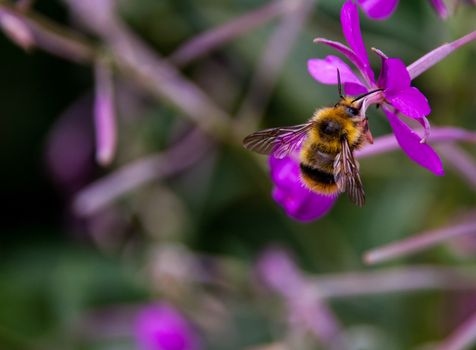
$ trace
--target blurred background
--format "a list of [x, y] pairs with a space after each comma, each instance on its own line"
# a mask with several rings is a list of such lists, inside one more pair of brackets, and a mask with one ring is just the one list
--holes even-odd
[[[367, 250], [428, 230], [451, 224], [476, 206], [475, 188], [444, 159], [446, 175], [439, 178], [410, 161], [401, 150], [361, 160], [361, 171], [367, 194], [366, 206], [358, 209], [343, 195], [325, 218], [309, 223], [294, 222], [271, 197], [272, 184], [268, 175], [266, 158], [249, 153], [234, 138], [207, 127], [206, 109], [192, 101], [195, 90], [178, 82], [178, 89], [167, 89], [167, 82], [144, 82], [124, 64], [113, 63], [118, 146], [113, 161], [103, 167], [96, 161], [93, 111], [96, 85], [94, 64], [66, 53], [64, 59], [34, 46], [25, 51], [4, 35], [0, 35], [0, 156], [2, 166], [0, 189], [3, 204], [0, 217], [0, 349], [8, 349], [306, 349], [423, 349], [444, 339], [476, 310], [475, 286], [453, 290], [438, 288], [415, 292], [392, 291], [319, 299], [319, 277], [338, 277], [348, 273], [371, 273], [397, 267], [401, 272], [420, 266], [461, 268], [476, 274], [476, 241], [441, 245], [412, 256], [373, 267], [365, 266], [361, 257]], [[259, 128], [298, 124], [308, 119], [316, 107], [332, 105], [337, 99], [336, 87], [317, 84], [307, 72], [306, 60], [333, 53], [329, 48], [311, 43], [316, 36], [343, 41], [339, 18], [342, 1], [202, 0], [124, 0], [118, 3], [122, 29], [140, 38], [157, 60], [173, 67], [220, 111], [239, 138]], [[427, 1], [401, 1], [394, 15], [386, 21], [372, 21], [361, 12], [361, 25], [367, 48], [374, 47], [409, 64], [442, 43], [454, 40], [475, 29], [476, 9], [469, 3], [448, 2], [452, 14], [442, 22]], [[474, 43], [465, 46], [413, 81], [431, 101], [431, 124], [476, 130], [476, 48]], [[111, 24], [102, 14], [103, 1], [83, 1], [83, 6], [99, 6], [89, 24], [74, 1], [38, 0], [22, 14], [41, 27], [56, 23], [58, 32], [73, 31], [96, 53], [114, 62], [116, 55], [103, 43], [110, 40], [121, 47], [116, 30], [99, 36], [97, 28]], [[137, 320], [142, 310], [155, 307], [158, 314], [161, 306], [170, 306], [187, 325], [185, 332], [193, 339], [189, 345], [143, 345]], [[302, 307], [289, 302], [296, 295], [267, 287], [256, 264], [270, 248], [278, 261], [267, 268], [282, 273], [277, 279], [296, 274], [315, 282], [314, 298]], [[372, 109], [369, 118], [374, 137], [392, 132], [381, 111]], [[216, 34], [226, 28], [222, 42], [201, 53], [204, 43], [192, 41], [208, 30]], [[315, 317], [325, 310], [316, 331], [306, 326], [298, 314], [310, 309]], [[460, 144], [470, 157], [476, 156], [475, 144]], [[379, 67], [379, 57], [370, 54], [375, 67]], [[331, 324], [328, 338], [321, 324]], [[132, 62], [142, 53], [131, 52]]]

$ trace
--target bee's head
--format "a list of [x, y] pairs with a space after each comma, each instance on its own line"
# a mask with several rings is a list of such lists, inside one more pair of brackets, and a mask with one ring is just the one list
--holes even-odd
[[343, 95], [342, 90], [342, 85], [341, 81], [340, 72], [338, 68], [337, 71], [338, 91], [340, 99], [336, 104], [335, 107], [339, 107], [342, 108], [344, 113], [350, 118], [358, 116], [360, 112], [361, 105], [359, 98], [355, 99], [351, 97]]
[[353, 117], [359, 116], [362, 105], [364, 100], [363, 99], [368, 96], [376, 92], [382, 91], [384, 89], [378, 89], [372, 90], [360, 95], [355, 98], [342, 95], [342, 87], [340, 73], [339, 69], [337, 69], [338, 92], [340, 98], [339, 102], [334, 106], [336, 107], [341, 106], [344, 110], [344, 112], [351, 118], [355, 118]]
[[341, 96], [341, 98], [337, 104], [334, 106], [341, 108], [345, 114], [346, 115], [350, 118], [358, 117], [360, 113], [360, 111], [362, 104], [358, 101], [353, 101], [356, 100], [352, 97], [348, 96]]

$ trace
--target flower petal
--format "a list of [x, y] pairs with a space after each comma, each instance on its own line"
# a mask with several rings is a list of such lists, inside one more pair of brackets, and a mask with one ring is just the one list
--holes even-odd
[[403, 149], [410, 159], [432, 172], [436, 175], [440, 176], [444, 175], [444, 172], [441, 160], [437, 154], [428, 144], [419, 142], [421, 139], [418, 134], [414, 132], [411, 128], [399, 119], [397, 115], [384, 107], [384, 111], [387, 116], [396, 138], [401, 148]]
[[382, 67], [378, 81], [378, 85], [383, 88], [388, 89], [398, 90], [405, 89], [409, 87], [411, 82], [410, 76], [404, 63], [401, 59], [397, 58], [390, 58], [386, 59], [382, 58]]
[[343, 88], [344, 90], [346, 95], [357, 96], [365, 93], [368, 92], [368, 89], [364, 86], [360, 84], [352, 83], [345, 83], [343, 84]]
[[110, 68], [105, 64], [101, 62], [97, 62], [96, 67], [96, 90], [94, 110], [94, 115], [96, 138], [96, 156], [98, 163], [105, 166], [111, 163], [115, 154], [117, 146], [117, 137], [116, 114], [114, 103], [114, 92], [112, 72]]
[[358, 78], [347, 64], [338, 57], [330, 55], [323, 59], [312, 59], [308, 60], [308, 71], [313, 78], [324, 84], [337, 84], [337, 69], [339, 69], [342, 83], [345, 85], [350, 83], [350, 89], [358, 89], [357, 85], [361, 87], [361, 90], [367, 91]]
[[398, 4], [398, 0], [358, 0], [358, 2], [367, 16], [373, 19], [382, 20], [390, 17], [395, 10]]
[[359, 15], [357, 5], [350, 0], [343, 5], [341, 12], [341, 23], [344, 35], [349, 45], [356, 54], [361, 62], [364, 68], [364, 70], [369, 80], [373, 81], [374, 77], [371, 69], [370, 64], [361, 33], [360, 28]]
[[296, 161], [289, 157], [281, 159], [270, 156], [269, 161], [272, 179], [275, 185], [272, 194], [274, 200], [283, 207], [287, 215], [294, 219], [305, 222], [317, 219], [327, 214], [332, 207], [337, 197], [331, 196], [320, 195], [308, 189], [301, 183], [299, 165]]
[[418, 118], [414, 119], [423, 127], [423, 136], [421, 140], [421, 142], [426, 142], [428, 138], [429, 138], [431, 133], [431, 129], [429, 120], [425, 117], [420, 117], [422, 118]]
[[415, 87], [410, 87], [401, 91], [391, 90], [385, 91], [385, 98], [398, 110], [403, 114], [409, 117], [416, 118], [421, 118], [427, 116], [431, 111], [428, 101], [424, 95]]
[[369, 79], [364, 63], [360, 60], [356, 53], [347, 46], [339, 42], [334, 41], [323, 38], [316, 38], [313, 43], [322, 43], [337, 50], [349, 59], [359, 70], [362, 75], [366, 81], [366, 85], [370, 86], [373, 81], [373, 71], [372, 74], [372, 79]]

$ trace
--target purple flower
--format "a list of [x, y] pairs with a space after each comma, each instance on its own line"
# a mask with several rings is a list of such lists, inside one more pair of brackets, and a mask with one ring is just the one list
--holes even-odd
[[317, 219], [325, 215], [332, 207], [338, 196], [326, 196], [311, 191], [301, 183], [299, 166], [298, 162], [290, 156], [279, 159], [270, 155], [269, 162], [272, 179], [275, 185], [272, 194], [273, 199], [283, 207], [287, 215], [297, 220], [305, 222]]
[[[398, 4], [399, 0], [358, 0], [359, 4], [368, 17], [378, 20], [383, 20], [391, 16], [395, 10]], [[443, 19], [447, 18], [448, 12], [443, 0], [429, 0], [431, 4], [440, 17]]]
[[[330, 55], [323, 59], [311, 59], [308, 63], [309, 72], [318, 81], [325, 84], [337, 84], [337, 69], [339, 69], [345, 92], [351, 95], [357, 95], [376, 89], [384, 89], [380, 92], [374, 93], [363, 99], [362, 114], [372, 104], [381, 104], [395, 135], [397, 142], [410, 159], [438, 175], [443, 175], [442, 163], [435, 151], [425, 142], [429, 136], [429, 124], [426, 117], [431, 111], [426, 97], [416, 88], [411, 86], [410, 81], [462, 46], [476, 39], [476, 30], [452, 42], [444, 44], [428, 53], [407, 67], [399, 58], [389, 58], [380, 51], [373, 49], [382, 59], [382, 66], [378, 80], [374, 77], [361, 34], [357, 6], [348, 0], [341, 10], [341, 19], [344, 35], [350, 47], [341, 43], [321, 38], [315, 40], [336, 49], [354, 64], [361, 75], [356, 75], [351, 68], [338, 57]], [[271, 156], [269, 161], [271, 174], [274, 184], [273, 197], [285, 210], [288, 216], [301, 221], [308, 221], [320, 218], [330, 210], [337, 198], [318, 194], [310, 191], [301, 184], [298, 161], [291, 155], [281, 159]], [[425, 137], [421, 137], [399, 118], [401, 113], [419, 122], [425, 130]]]
[[171, 306], [165, 303], [160, 303], [153, 305], [147, 306], [139, 312], [135, 322], [135, 333], [139, 349], [144, 350], [197, 350], [200, 348], [198, 338], [194, 330], [184, 317], [184, 316]]
[[[317, 42], [321, 42], [335, 48], [346, 56], [359, 70], [360, 76], [355, 75], [351, 68], [336, 56], [329, 56], [324, 59], [312, 59], [308, 61], [309, 72], [314, 79], [325, 84], [337, 84], [336, 70], [339, 69], [345, 92], [352, 95], [376, 89], [384, 89], [380, 92], [375, 93], [364, 99], [362, 111], [363, 115], [370, 104], [381, 104], [388, 118], [400, 145], [410, 158], [437, 175], [444, 175], [441, 161], [435, 152], [422, 142], [420, 137], [402, 122], [398, 117], [398, 112], [419, 122], [425, 129], [425, 138], [429, 133], [429, 124], [426, 118], [431, 110], [426, 97], [416, 88], [411, 86], [411, 77], [404, 63], [399, 58], [389, 58], [380, 51], [373, 49], [383, 59], [379, 78], [375, 79], [361, 34], [357, 6], [351, 1], [347, 1], [343, 6], [341, 13], [341, 21], [345, 38], [349, 44], [350, 48], [340, 43], [330, 41], [326, 39], [316, 39]], [[427, 160], [427, 156], [432, 158]]]

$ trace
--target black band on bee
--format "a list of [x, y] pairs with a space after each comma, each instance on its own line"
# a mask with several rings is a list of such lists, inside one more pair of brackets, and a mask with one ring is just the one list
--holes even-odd
[[320, 170], [320, 169], [315, 168], [301, 163], [300, 166], [301, 172], [312, 180], [318, 183], [328, 184], [330, 185], [335, 183], [334, 176], [335, 175]]

